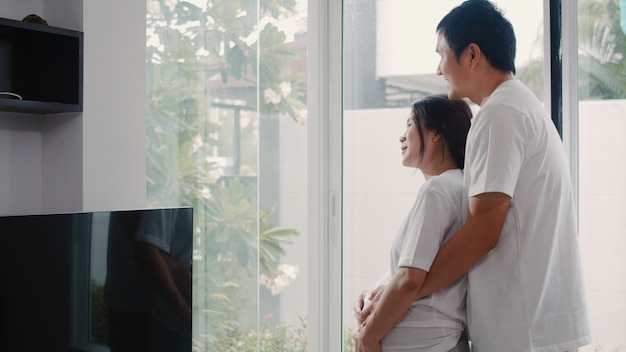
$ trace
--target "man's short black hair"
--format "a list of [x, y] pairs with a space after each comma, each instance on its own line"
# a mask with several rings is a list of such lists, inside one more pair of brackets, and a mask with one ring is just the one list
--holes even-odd
[[437, 25], [437, 32], [442, 32], [448, 44], [458, 59], [464, 50], [472, 43], [477, 44], [490, 64], [499, 71], [515, 73], [516, 38], [512, 25], [504, 16], [502, 12], [489, 1], [485, 0], [467, 0], [449, 12]]

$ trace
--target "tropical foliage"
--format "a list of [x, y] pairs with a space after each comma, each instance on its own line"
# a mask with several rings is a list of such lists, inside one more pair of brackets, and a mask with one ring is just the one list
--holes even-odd
[[[284, 252], [283, 246], [299, 233], [295, 230], [282, 228], [276, 224], [275, 207], [260, 210], [258, 196], [258, 149], [259, 119], [271, 118], [280, 113], [302, 122], [304, 114], [304, 72], [289, 69], [299, 53], [287, 41], [287, 35], [276, 23], [294, 13], [295, 0], [212, 0], [208, 1], [148, 0], [147, 5], [147, 190], [150, 206], [190, 205], [194, 207], [194, 351], [214, 350], [214, 344], [238, 338], [241, 333], [257, 326], [251, 312], [255, 312], [259, 288], [258, 273], [271, 278], [280, 273], [279, 258]], [[276, 328], [272, 334], [288, 337], [287, 327], [266, 325], [260, 333]]]
[[[307, 344], [306, 323], [306, 319], [301, 318], [300, 325], [295, 327], [280, 323], [275, 325], [268, 322], [271, 317], [267, 317], [266, 321], [262, 326], [260, 330], [251, 330], [244, 332], [240, 331], [237, 326], [231, 327], [228, 334], [218, 334], [215, 338], [213, 345], [216, 350], [227, 352], [249, 352], [262, 351], [301, 352], [306, 351]], [[194, 352], [203, 350], [194, 350]]]
[[[578, 88], [579, 100], [620, 99], [626, 99], [626, 62], [623, 57], [626, 52], [626, 37], [620, 25], [620, 16], [621, 10], [619, 0], [579, 0], [578, 5], [578, 62]], [[543, 57], [530, 61], [526, 66], [519, 68], [517, 76], [529, 86], [540, 98], [543, 94]]]
[[588, 99], [626, 99], [626, 63], [624, 56], [626, 49], [626, 37], [620, 25], [620, 7], [619, 0], [588, 0], [579, 2], [579, 19], [578, 23], [579, 43], [579, 98], [583, 100]]

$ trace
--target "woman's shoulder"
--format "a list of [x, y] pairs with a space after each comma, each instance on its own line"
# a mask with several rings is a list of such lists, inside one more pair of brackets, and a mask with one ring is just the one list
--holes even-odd
[[431, 178], [432, 183], [438, 184], [447, 183], [453, 183], [462, 182], [463, 178], [463, 169], [450, 169], [445, 171], [438, 175], [436, 175]]
[[460, 169], [450, 169], [438, 175], [431, 177], [428, 183], [428, 190], [434, 192], [448, 194], [455, 194], [463, 191], [463, 171]]

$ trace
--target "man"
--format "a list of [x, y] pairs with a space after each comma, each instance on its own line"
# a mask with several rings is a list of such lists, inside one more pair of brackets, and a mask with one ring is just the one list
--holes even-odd
[[136, 260], [134, 254], [134, 244], [137, 234], [141, 212], [135, 211], [115, 211], [110, 213], [108, 231], [107, 256], [107, 272], [104, 287], [104, 299], [108, 309], [109, 347], [111, 352], [149, 352], [151, 316], [154, 297], [153, 290], [148, 279]]
[[192, 243], [193, 214], [191, 208], [173, 208], [169, 209], [152, 209], [142, 214], [134, 249], [135, 257], [151, 283], [155, 293], [150, 332], [150, 352], [168, 352], [191, 351], [192, 347], [191, 325], [192, 317], [191, 303], [192, 289]]
[[[591, 342], [578, 246], [577, 223], [569, 169], [563, 146], [555, 128], [540, 102], [520, 81], [514, 78], [515, 36], [511, 23], [488, 0], [468, 0], [449, 12], [437, 26], [437, 53], [441, 56], [436, 72], [447, 80], [450, 99], [467, 98], [481, 107], [473, 119], [467, 141], [464, 181], [466, 218], [463, 226], [440, 250], [416, 298], [424, 297], [468, 273], [467, 307], [469, 336], [474, 352], [570, 351]], [[357, 312], [357, 319], [364, 319], [368, 312]]]

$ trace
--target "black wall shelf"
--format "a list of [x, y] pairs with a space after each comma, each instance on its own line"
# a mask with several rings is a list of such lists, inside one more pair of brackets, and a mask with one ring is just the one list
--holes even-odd
[[83, 43], [84, 37], [82, 32], [33, 23], [0, 18], [0, 92], [9, 92], [21, 96], [21, 100], [13, 95], [6, 95], [0, 94], [0, 111], [18, 112], [38, 114], [46, 114], [82, 111], [83, 69]]

